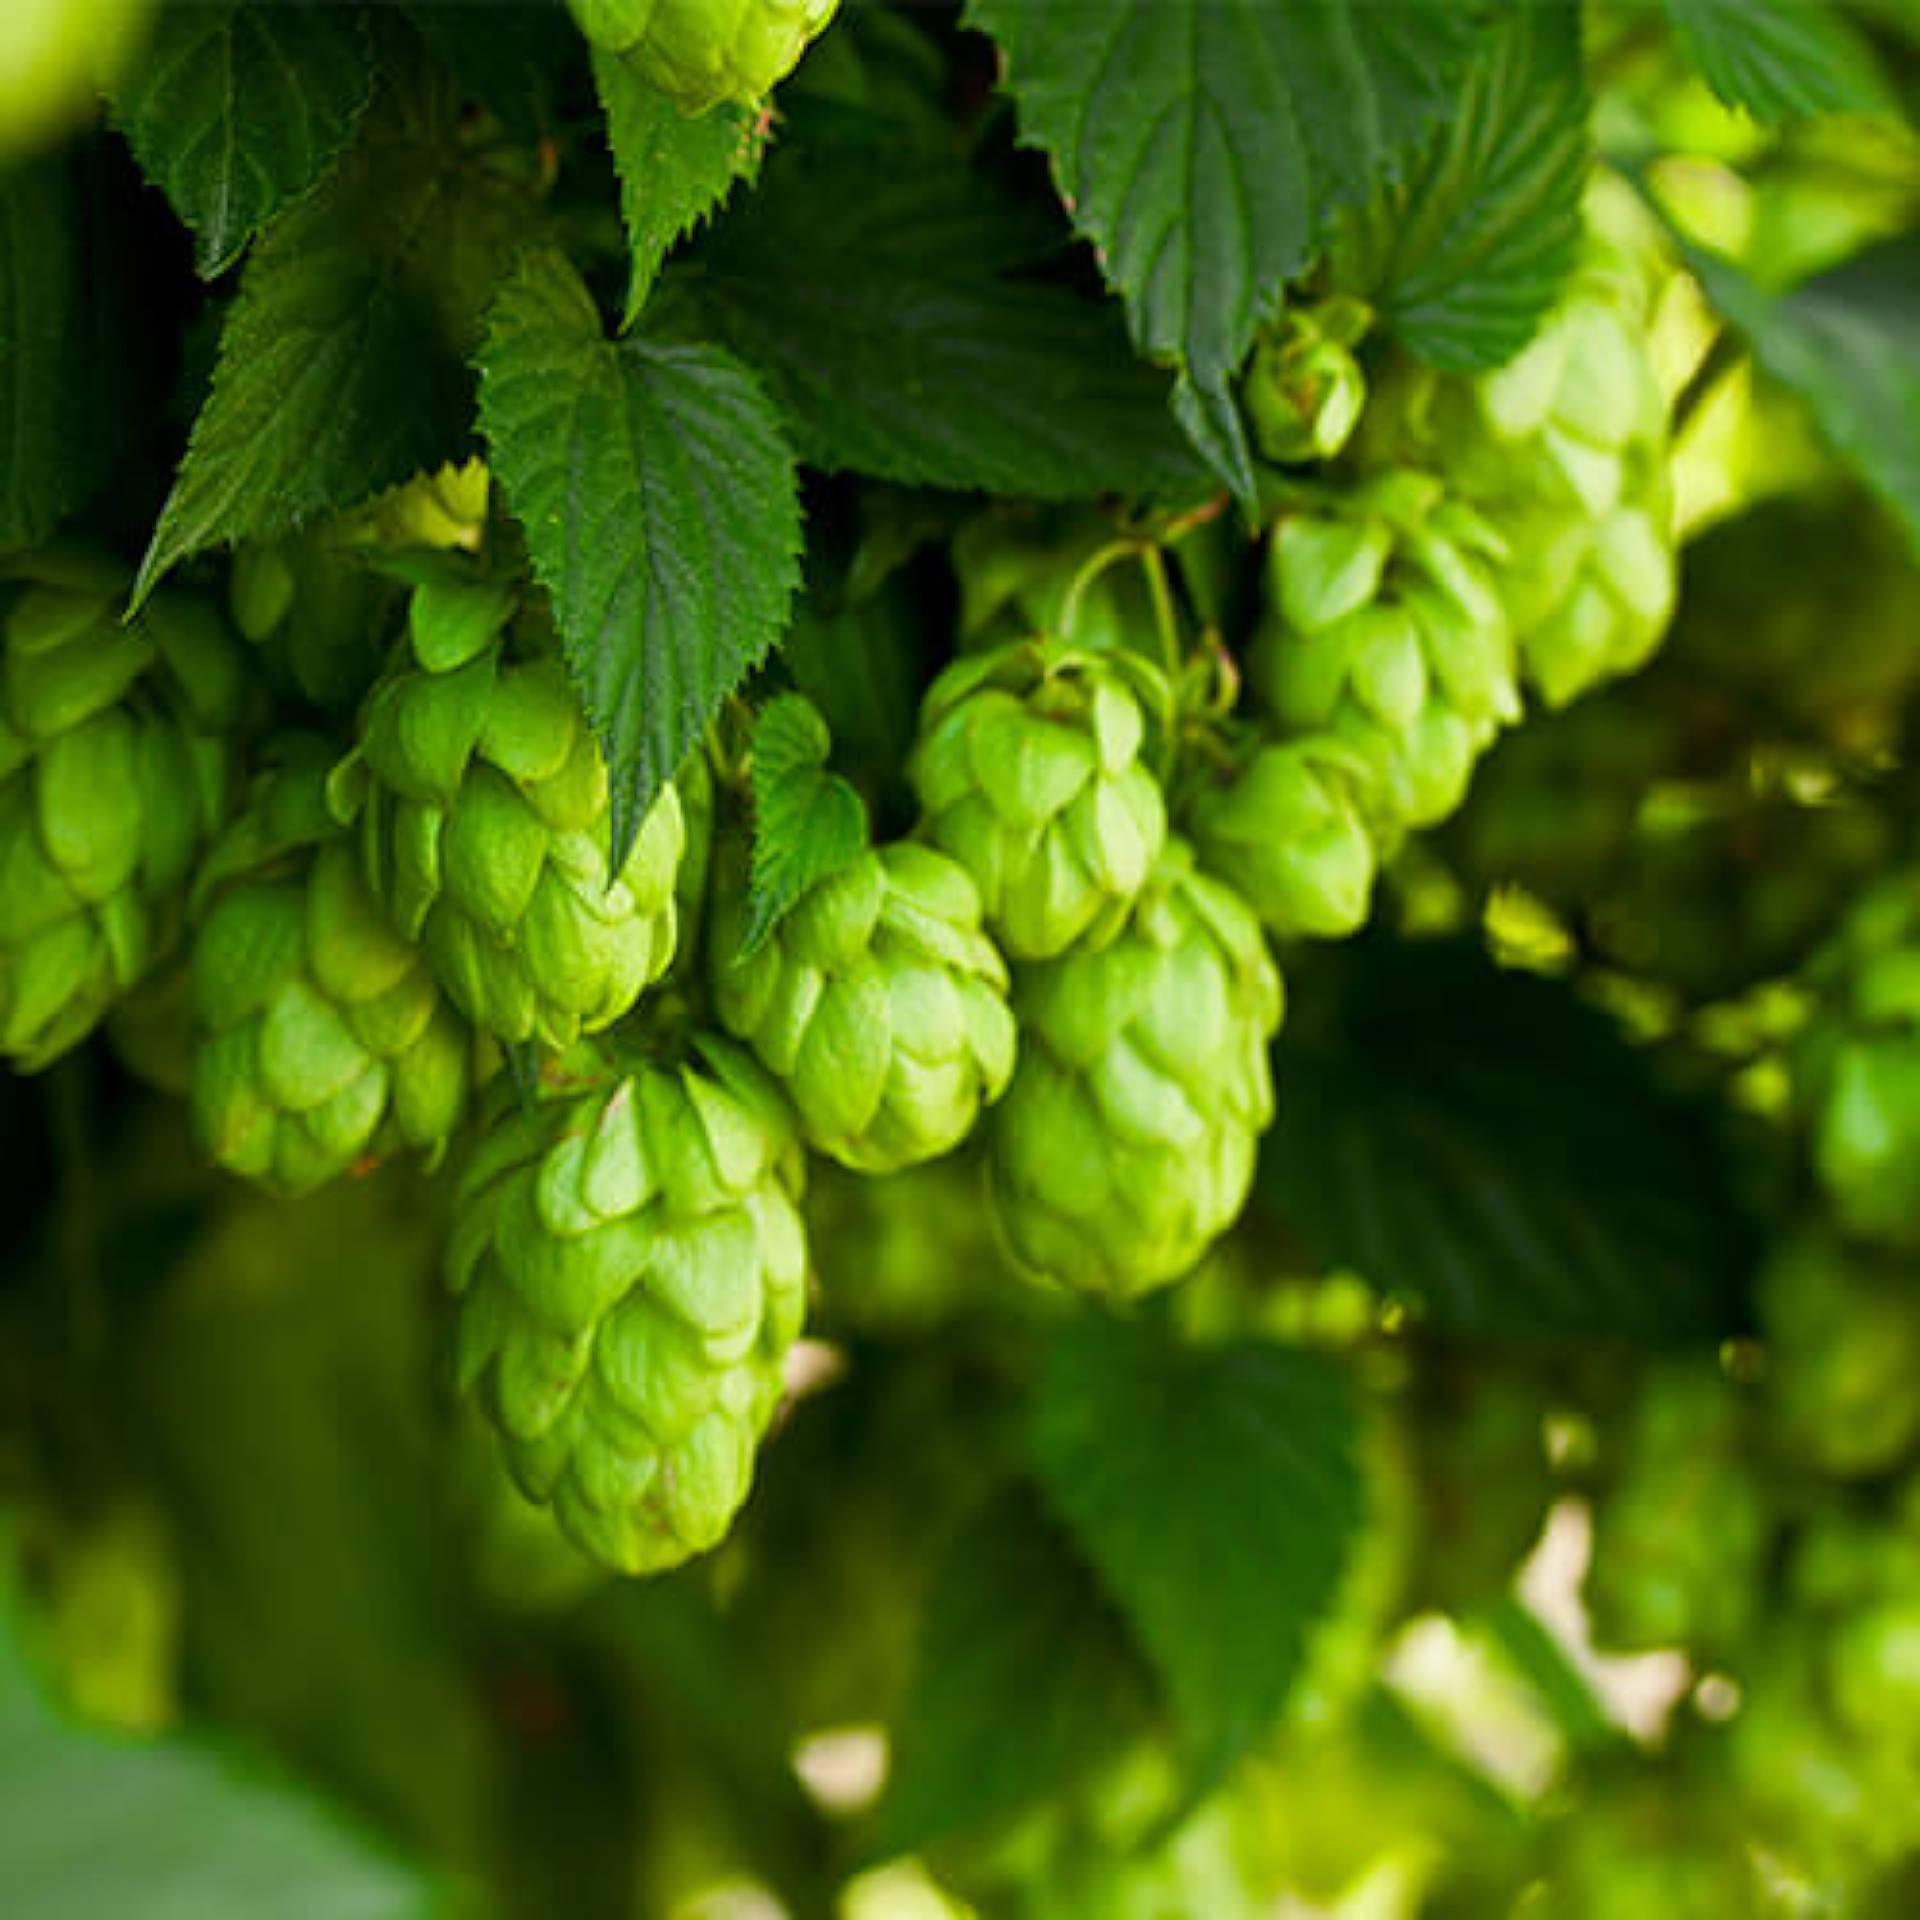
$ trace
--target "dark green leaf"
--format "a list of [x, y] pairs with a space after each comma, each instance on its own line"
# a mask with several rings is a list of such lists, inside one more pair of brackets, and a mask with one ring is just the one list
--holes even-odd
[[1695, 253], [1692, 262], [1714, 302], [1747, 337], [1762, 368], [1803, 397], [1833, 449], [1887, 502], [1920, 554], [1920, 233], [1883, 244], [1779, 297], [1767, 294], [1726, 263]]
[[584, 45], [562, 0], [408, 0], [405, 14], [464, 91], [492, 111], [516, 137], [531, 143], [548, 131], [553, 90], [566, 79], [570, 60], [584, 56]]
[[209, 278], [225, 270], [278, 211], [312, 188], [348, 142], [372, 92], [371, 66], [359, 16], [347, 8], [298, 4], [259, 7], [236, 0], [197, 0], [161, 11], [148, 45], [114, 100], [115, 115], [144, 171], [195, 233], [198, 268]]
[[888, 170], [863, 154], [829, 158], [782, 157], [756, 194], [727, 217], [697, 252], [687, 284], [708, 324], [764, 373], [810, 463], [912, 483], [1066, 499], [1112, 491], [1198, 493], [1207, 482], [1166, 419], [1167, 380], [1132, 358], [1117, 311], [1056, 284], [1016, 277], [1054, 237], [947, 161], [908, 155]]
[[1030, 1492], [1017, 1490], [1002, 1495], [957, 1537], [934, 1587], [922, 1634], [915, 1682], [894, 1737], [895, 1770], [881, 1825], [891, 1850], [916, 1849], [935, 1839], [987, 1827], [1030, 1806], [1107, 1758], [1146, 1715], [1152, 1687], [1128, 1635], [1092, 1573]]
[[816, 708], [801, 695], [791, 694], [776, 698], [761, 711], [754, 730], [751, 766], [754, 807], [754, 827], [748, 922], [741, 946], [741, 958], [752, 957], [806, 890], [850, 864], [868, 845], [868, 816], [860, 796], [849, 783], [827, 769], [832, 737]]
[[250, 1920], [267, 1913], [325, 1915], [330, 1920], [404, 1920], [438, 1911], [438, 1898], [418, 1873], [392, 1859], [328, 1808], [226, 1755], [178, 1738], [137, 1744], [88, 1732], [66, 1722], [42, 1697], [7, 1621], [0, 1617], [0, 1911], [29, 1920]]
[[526, 532], [536, 573], [551, 595], [569, 660], [608, 759], [614, 784], [616, 855], [725, 700], [779, 637], [797, 580], [801, 533], [796, 469], [776, 415], [752, 376], [722, 349], [635, 338], [611, 344], [584, 285], [564, 256], [544, 250], [527, 256], [500, 296], [482, 354], [482, 420], [498, 474]]
[[1265, 1343], [1190, 1349], [1171, 1340], [1163, 1326], [1089, 1316], [1059, 1340], [1033, 1417], [1033, 1452], [1045, 1492], [1099, 1572], [1162, 1677], [1195, 1756], [1207, 1772], [1222, 1767], [1273, 1724], [1299, 1667], [1308, 1633], [1333, 1600], [1365, 1507], [1355, 1412], [1345, 1378], [1319, 1358]]
[[690, 118], [618, 56], [596, 51], [593, 68], [621, 186], [621, 204], [632, 262], [627, 309], [628, 324], [637, 316], [669, 250], [720, 206], [737, 180], [756, 171], [763, 143], [753, 115], [740, 106], [724, 105], [704, 115]]
[[1444, 370], [1473, 371], [1503, 364], [1524, 347], [1562, 289], [1576, 261], [1582, 233], [1581, 206], [1591, 155], [1578, 9], [1570, 0], [1518, 0], [1469, 72], [1445, 131], [1402, 188], [1380, 195], [1354, 223], [1349, 285], [1374, 301], [1390, 329], [1419, 357]]
[[[1147, 0], [973, 0], [969, 16], [1002, 46], [1026, 137], [1049, 150], [1066, 204], [1127, 302], [1135, 339], [1146, 354], [1184, 364], [1202, 395], [1222, 396], [1262, 320], [1271, 316], [1284, 282], [1302, 272], [1339, 210], [1363, 202], [1404, 166], [1448, 106], [1477, 34], [1473, 11], [1456, 0]], [[1232, 453], [1217, 424], [1218, 402], [1184, 416], [1209, 422], [1209, 458]], [[1222, 471], [1244, 493], [1245, 476]]]
[[127, 349], [113, 336], [120, 317], [119, 290], [90, 184], [89, 163], [76, 154], [0, 170], [0, 449], [0, 550], [38, 545], [95, 490], [111, 468], [123, 436], [127, 413], [122, 376]]
[[1363, 943], [1303, 980], [1276, 1061], [1281, 1107], [1262, 1162], [1262, 1192], [1321, 1262], [1355, 1270], [1445, 1327], [1475, 1334], [1616, 1335], [1675, 1342], [1736, 1329], [1749, 1248], [1707, 1120], [1662, 1093], [1644, 1056], [1562, 984], [1497, 968], [1476, 947], [1437, 942]]
[[250, 259], [223, 333], [214, 381], [141, 572], [142, 597], [178, 561], [219, 543], [280, 535], [320, 512], [354, 506], [417, 472], [465, 455], [471, 436], [471, 379], [464, 365], [492, 290], [529, 220], [529, 203], [520, 187], [484, 172], [450, 140], [384, 128], [370, 129], [325, 187], [278, 222]]
[[1667, 0], [1668, 10], [1681, 44], [1719, 99], [1770, 124], [1830, 112], [1884, 111], [1890, 104], [1889, 90], [1867, 42], [1828, 0]]

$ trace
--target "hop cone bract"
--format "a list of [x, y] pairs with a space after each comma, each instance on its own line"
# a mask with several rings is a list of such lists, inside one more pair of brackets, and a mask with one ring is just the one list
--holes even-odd
[[412, 601], [410, 656], [377, 683], [362, 715], [358, 752], [335, 776], [336, 807], [362, 813], [362, 840], [371, 884], [401, 932], [420, 942], [450, 999], [475, 1023], [507, 1043], [537, 1040], [559, 1050], [621, 1018], [672, 960], [676, 942], [675, 880], [685, 840], [679, 795], [670, 785], [651, 808], [618, 874], [608, 877], [612, 816], [607, 768], [562, 661], [540, 636], [523, 646], [507, 630], [515, 602], [509, 590], [464, 583], [421, 586]]
[[839, 0], [569, 0], [582, 32], [596, 45], [626, 58], [640, 75], [690, 113], [701, 113], [725, 101], [755, 104], [796, 65], [810, 41], [828, 26]]
[[1124, 1297], [1186, 1274], [1238, 1215], [1250, 1188], [1257, 1140], [1273, 1113], [1268, 1045], [1283, 1011], [1281, 981], [1252, 912], [1229, 888], [1195, 870], [1189, 849], [1175, 841], [1114, 940], [1021, 970], [1014, 993], [1022, 1047], [1014, 1079], [991, 1124], [991, 1187], [1011, 1246], [1026, 1267], [1081, 1291]]
[[1144, 758], [1148, 719], [1142, 696], [1153, 672], [1129, 655], [1094, 653], [1033, 640], [962, 658], [947, 668], [928, 691], [910, 773], [925, 813], [925, 836], [969, 871], [980, 888], [988, 926], [1010, 959], [1046, 959], [1077, 943], [1111, 938], [1150, 875], [1166, 839], [1166, 810], [1160, 786]]
[[120, 996], [164, 956], [180, 930], [190, 865], [225, 809], [233, 759], [224, 732], [236, 719], [245, 686], [240, 651], [212, 606], [190, 595], [164, 591], [130, 624], [121, 623], [127, 585], [115, 572], [78, 564], [45, 568], [46, 578], [17, 592], [0, 615], [0, 1053], [26, 1071], [42, 1068], [89, 1034]]
[[779, 1091], [742, 1051], [709, 1039], [685, 1062], [544, 1085], [527, 1104], [503, 1087], [459, 1191], [449, 1274], [461, 1298], [459, 1349], [462, 1380], [480, 1386], [516, 1477], [530, 1497], [549, 1502], [572, 1540], [602, 1562], [635, 1574], [668, 1568], [717, 1544], [746, 1497], [756, 1447], [782, 1392], [781, 1360], [802, 1326], [808, 1261], [797, 1200], [803, 1160]]
[[1329, 736], [1367, 772], [1366, 809], [1386, 833], [1434, 824], [1460, 805], [1479, 755], [1520, 711], [1510, 626], [1495, 577], [1504, 547], [1485, 522], [1428, 475], [1403, 468], [1378, 474], [1343, 492], [1327, 491], [1281, 518], [1269, 547], [1266, 616], [1249, 664], [1255, 684], [1287, 738]]
[[289, 765], [271, 774], [213, 851], [195, 896], [199, 923], [192, 954], [193, 1050], [191, 1100], [197, 1134], [215, 1162], [281, 1195], [304, 1194], [372, 1159], [403, 1148], [438, 1155], [465, 1113], [471, 1081], [472, 1035], [443, 997], [418, 950], [388, 924], [367, 888], [351, 839], [326, 810], [324, 755], [296, 750]]
[[742, 957], [746, 902], [738, 888], [723, 905], [715, 940], [714, 990], [720, 1019], [780, 1078], [798, 1111], [807, 1142], [846, 1165], [870, 1173], [894, 1171], [947, 1153], [969, 1133], [982, 1105], [1000, 1097], [1012, 1072], [1016, 1040], [1005, 963], [982, 927], [979, 893], [966, 868], [930, 847], [904, 841], [865, 853], [808, 891], [755, 953]]

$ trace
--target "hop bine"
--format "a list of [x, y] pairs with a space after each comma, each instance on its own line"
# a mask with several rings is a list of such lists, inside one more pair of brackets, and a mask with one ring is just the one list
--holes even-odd
[[808, 1259], [798, 1203], [804, 1159], [786, 1107], [772, 1081], [734, 1044], [707, 1036], [676, 1061], [616, 1067], [580, 1052], [558, 1065], [525, 1104], [503, 1082], [458, 1193], [449, 1275], [460, 1300], [459, 1359], [462, 1382], [479, 1389], [523, 1491], [548, 1503], [575, 1544], [605, 1564], [634, 1574], [665, 1569], [718, 1544], [747, 1495], [755, 1450], [782, 1393], [782, 1360], [803, 1324]]

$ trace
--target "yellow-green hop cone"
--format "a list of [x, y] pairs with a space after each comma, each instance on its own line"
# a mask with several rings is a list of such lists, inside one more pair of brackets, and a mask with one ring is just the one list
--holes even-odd
[[1036, 640], [958, 659], [929, 688], [909, 772], [925, 814], [924, 836], [967, 869], [980, 889], [988, 927], [1009, 959], [1037, 960], [1112, 937], [1151, 874], [1167, 837], [1166, 809], [1160, 785], [1145, 757], [1155, 671], [1131, 655], [1092, 652]]
[[1243, 388], [1244, 403], [1262, 454], [1279, 464], [1332, 460], [1349, 442], [1367, 405], [1367, 380], [1354, 351], [1372, 320], [1364, 304], [1342, 296], [1321, 302], [1288, 309], [1257, 345]]
[[1791, 1238], [1771, 1255], [1758, 1283], [1759, 1316], [1768, 1341], [1767, 1390], [1789, 1455], [1839, 1478], [1877, 1474], [1899, 1466], [1920, 1443], [1920, 1277], [1907, 1265], [1851, 1249], [1817, 1228]]
[[969, 1134], [983, 1105], [1000, 1098], [1013, 1070], [1016, 1036], [1005, 963], [983, 929], [979, 893], [966, 869], [931, 847], [903, 841], [868, 851], [806, 893], [755, 953], [742, 958], [747, 908], [742, 888], [731, 888], [717, 915], [713, 984], [719, 1018], [782, 1082], [798, 1113], [808, 1145], [868, 1174], [896, 1171], [947, 1153]]
[[1664, 1361], [1648, 1372], [1621, 1431], [1608, 1479], [1594, 1502], [1594, 1543], [1585, 1592], [1596, 1644], [1610, 1651], [1644, 1652], [1677, 1646], [1712, 1656], [1739, 1649], [1760, 1615], [1764, 1565], [1776, 1522], [1757, 1450], [1756, 1410], [1711, 1359]]
[[1382, 838], [1436, 823], [1460, 806], [1479, 757], [1520, 710], [1512, 636], [1496, 573], [1505, 549], [1490, 527], [1428, 474], [1395, 468], [1346, 489], [1306, 495], [1275, 526], [1267, 557], [1266, 613], [1249, 662], [1252, 680], [1283, 738], [1335, 742], [1365, 770], [1364, 810]]
[[803, 1323], [807, 1277], [806, 1238], [797, 1205], [804, 1157], [776, 1085], [733, 1043], [705, 1038], [685, 1060], [608, 1075], [575, 1054], [582, 1078], [549, 1080], [528, 1103], [503, 1084], [459, 1190], [449, 1272], [460, 1301], [459, 1364], [463, 1383], [480, 1391], [516, 1479], [530, 1498], [549, 1503], [573, 1542], [602, 1563], [633, 1574], [665, 1570], [718, 1544], [747, 1496], [756, 1448], [782, 1394], [782, 1361]]
[[358, 751], [335, 775], [332, 797], [340, 814], [358, 816], [371, 887], [403, 934], [420, 943], [450, 1000], [477, 1025], [507, 1044], [536, 1041], [560, 1050], [622, 1018], [672, 961], [677, 935], [675, 883], [685, 842], [678, 792], [670, 785], [651, 808], [619, 872], [609, 877], [612, 813], [607, 767], [563, 663], [544, 637], [510, 632], [516, 595], [495, 585], [442, 581], [416, 588], [411, 604], [409, 656], [378, 682], [362, 711]]
[[1498, 531], [1508, 556], [1499, 576], [1526, 678], [1549, 705], [1563, 706], [1599, 682], [1640, 668], [1659, 645], [1671, 622], [1676, 598], [1677, 550], [1670, 479], [1668, 410], [1645, 335], [1651, 298], [1645, 273], [1623, 255], [1595, 248], [1586, 269], [1531, 343], [1509, 365], [1473, 379], [1402, 366], [1368, 418], [1367, 439], [1391, 458], [1430, 466]]
[[37, 582], [0, 601], [0, 1053], [24, 1071], [41, 1069], [87, 1036], [125, 993], [167, 954], [180, 931], [191, 864], [228, 803], [232, 756], [226, 733], [238, 716], [245, 688], [240, 649], [214, 609], [196, 596], [162, 591], [132, 624], [121, 623], [127, 584], [112, 568], [49, 562]]
[[569, 0], [580, 29], [594, 45], [624, 57], [636, 72], [688, 113], [701, 113], [726, 101], [755, 104], [794, 68], [812, 40], [829, 24], [839, 0]]
[[1022, 1046], [1012, 1085], [990, 1121], [990, 1188], [1011, 1248], [1025, 1267], [1079, 1291], [1123, 1299], [1182, 1276], [1238, 1217], [1250, 1187], [1258, 1138], [1272, 1117], [1273, 1095], [1268, 1048], [1282, 1013], [1282, 984], [1254, 914], [1232, 890], [1195, 869], [1189, 848], [1176, 840], [1114, 940], [1021, 970], [1014, 995]]
[[442, 995], [418, 950], [387, 923], [366, 884], [350, 837], [326, 811], [324, 763], [318, 755], [298, 754], [289, 766], [270, 775], [210, 856], [197, 895], [191, 983], [195, 1034], [190, 1095], [197, 1136], [213, 1161], [279, 1195], [299, 1196], [392, 1152], [412, 1149], [437, 1158], [466, 1112], [472, 1080], [473, 1035]]
[[1808, 1130], [1813, 1164], [1843, 1228], [1864, 1238], [1904, 1247], [1920, 1246], [1920, 869], [1896, 875], [1875, 886], [1851, 913], [1837, 936], [1810, 964], [1807, 978], [1822, 1002], [1795, 1055], [1795, 1089]]
[[118, 78], [144, 37], [153, 0], [7, 0], [0, 7], [0, 165], [54, 141], [95, 111], [101, 92]]
[[1366, 922], [1379, 858], [1361, 806], [1367, 771], [1336, 740], [1309, 738], [1260, 746], [1218, 780], [1208, 777], [1192, 799], [1187, 826], [1201, 865], [1240, 894], [1277, 938], [1342, 938], [1355, 932]]

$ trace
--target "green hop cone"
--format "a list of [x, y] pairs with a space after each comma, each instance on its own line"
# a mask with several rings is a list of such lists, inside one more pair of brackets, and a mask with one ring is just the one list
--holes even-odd
[[24, 1071], [41, 1069], [86, 1037], [124, 994], [166, 956], [182, 925], [191, 863], [225, 811], [233, 769], [228, 737], [244, 701], [242, 652], [213, 608], [195, 595], [159, 593], [130, 625], [122, 623], [127, 584], [116, 571], [82, 562], [44, 562], [38, 580], [0, 601], [0, 1052]]
[[1145, 759], [1150, 704], [1159, 690], [1154, 670], [1131, 655], [1108, 655], [1031, 640], [963, 658], [947, 668], [928, 691], [909, 772], [925, 813], [924, 836], [968, 870], [980, 889], [988, 927], [1012, 960], [1047, 960], [1076, 943], [1098, 943], [1113, 936], [1146, 883], [1167, 839], [1166, 809], [1159, 782]]
[[793, 69], [811, 41], [828, 26], [839, 0], [569, 0], [580, 29], [594, 45], [624, 57], [636, 72], [688, 113], [701, 113], [727, 101], [756, 104]]
[[1709, 1361], [1677, 1360], [1658, 1363], [1647, 1373], [1621, 1433], [1618, 1459], [1594, 1506], [1592, 1553], [1586, 1591], [1596, 1645], [1611, 1651], [1638, 1652], [1681, 1646], [1713, 1657], [1740, 1647], [1760, 1616], [1765, 1560], [1776, 1522], [1756, 1451], [1756, 1426], [1748, 1399]]
[[1520, 710], [1511, 633], [1495, 576], [1504, 548], [1484, 522], [1429, 475], [1398, 469], [1344, 490], [1314, 495], [1280, 519], [1269, 546], [1267, 610], [1250, 659], [1251, 677], [1284, 738], [1326, 740], [1366, 770], [1365, 810], [1383, 838], [1438, 822], [1460, 806], [1478, 758]]
[[990, 1185], [1009, 1245], [1026, 1268], [1080, 1291], [1123, 1299], [1189, 1272], [1238, 1215], [1249, 1192], [1258, 1137], [1271, 1119], [1273, 1096], [1267, 1047], [1282, 1018], [1282, 985], [1253, 912], [1230, 889], [1195, 869], [1190, 849], [1175, 841], [1116, 937], [1099, 949], [1080, 948], [1019, 973], [1014, 997], [1021, 1038], [1020, 1064], [991, 1125]]
[[403, 593], [397, 583], [373, 572], [323, 533], [300, 533], [276, 542], [243, 544], [236, 550], [229, 582], [230, 610], [238, 631], [259, 649], [268, 681], [282, 701], [303, 703], [324, 716], [350, 716], [380, 670], [385, 640]]
[[1599, 682], [1638, 669], [1656, 649], [1670, 624], [1676, 599], [1677, 551], [1669, 470], [1668, 408], [1648, 346], [1649, 276], [1629, 255], [1596, 244], [1586, 269], [1528, 347], [1503, 368], [1471, 379], [1403, 364], [1385, 385], [1363, 435], [1369, 450], [1392, 460], [1430, 467], [1499, 533], [1509, 557], [1499, 576], [1526, 677], [1550, 706], [1563, 706]]
[[1339, 938], [1356, 932], [1367, 919], [1378, 858], [1360, 803], [1367, 768], [1328, 737], [1311, 737], [1291, 743], [1259, 745], [1221, 779], [1207, 778], [1192, 800], [1187, 826], [1202, 866], [1237, 890], [1276, 938]]
[[1244, 402], [1262, 453], [1280, 465], [1330, 460], [1345, 447], [1360, 421], [1367, 401], [1367, 381], [1354, 350], [1372, 322], [1363, 303], [1338, 295], [1324, 302], [1290, 308], [1258, 343], [1243, 388]]
[[1775, 1251], [1759, 1280], [1759, 1314], [1769, 1342], [1768, 1382], [1784, 1439], [1793, 1457], [1809, 1461], [1824, 1473], [1845, 1477], [1876, 1474], [1898, 1466], [1920, 1440], [1920, 1278], [1904, 1265], [1849, 1250], [1822, 1231], [1802, 1233]]
[[612, 813], [607, 768], [561, 659], [542, 633], [525, 640], [510, 627], [516, 596], [492, 585], [442, 580], [417, 588], [411, 602], [409, 655], [378, 682], [363, 710], [358, 749], [334, 776], [333, 799], [342, 817], [360, 816], [364, 854], [373, 889], [403, 934], [420, 942], [449, 997], [474, 1023], [508, 1044], [538, 1041], [560, 1050], [623, 1017], [673, 958], [677, 935], [675, 884], [686, 836], [678, 791], [669, 785], [649, 812], [619, 872], [609, 877]]
[[1016, 1039], [1005, 964], [983, 928], [978, 890], [964, 867], [930, 847], [904, 841], [866, 852], [806, 892], [757, 951], [743, 953], [748, 908], [743, 887], [730, 888], [717, 916], [713, 984], [719, 1018], [781, 1081], [798, 1111], [807, 1144], [864, 1173], [890, 1173], [948, 1153], [970, 1133], [982, 1106], [1000, 1098], [1013, 1070]]
[[529, 1497], [549, 1504], [572, 1541], [599, 1561], [632, 1574], [667, 1569], [718, 1544], [748, 1493], [755, 1450], [782, 1393], [782, 1360], [802, 1326], [807, 1278], [806, 1242], [797, 1203], [804, 1160], [779, 1090], [741, 1049], [709, 1037], [678, 1064], [649, 1063], [618, 1074], [570, 1055], [582, 1078], [552, 1077], [526, 1102], [503, 1085], [458, 1192], [449, 1276], [460, 1298], [459, 1365], [464, 1384], [479, 1388], [517, 1480]]
[[1864, 1238], [1909, 1247], [1920, 1244], [1920, 869], [1881, 881], [1858, 903], [1838, 934], [1809, 964], [1808, 977], [1821, 1002], [1795, 1057], [1795, 1091], [1808, 1126], [1813, 1162], [1843, 1227]]
[[154, 0], [7, 0], [0, 8], [0, 163], [51, 143], [98, 108], [100, 92], [117, 79], [143, 40]]
[[472, 1075], [473, 1036], [440, 991], [418, 950], [387, 923], [365, 882], [352, 840], [327, 811], [324, 749], [296, 740], [209, 856], [197, 889], [191, 987], [195, 1035], [190, 1096], [197, 1134], [211, 1159], [284, 1197], [308, 1193], [363, 1164], [408, 1148], [437, 1159], [466, 1112]]

